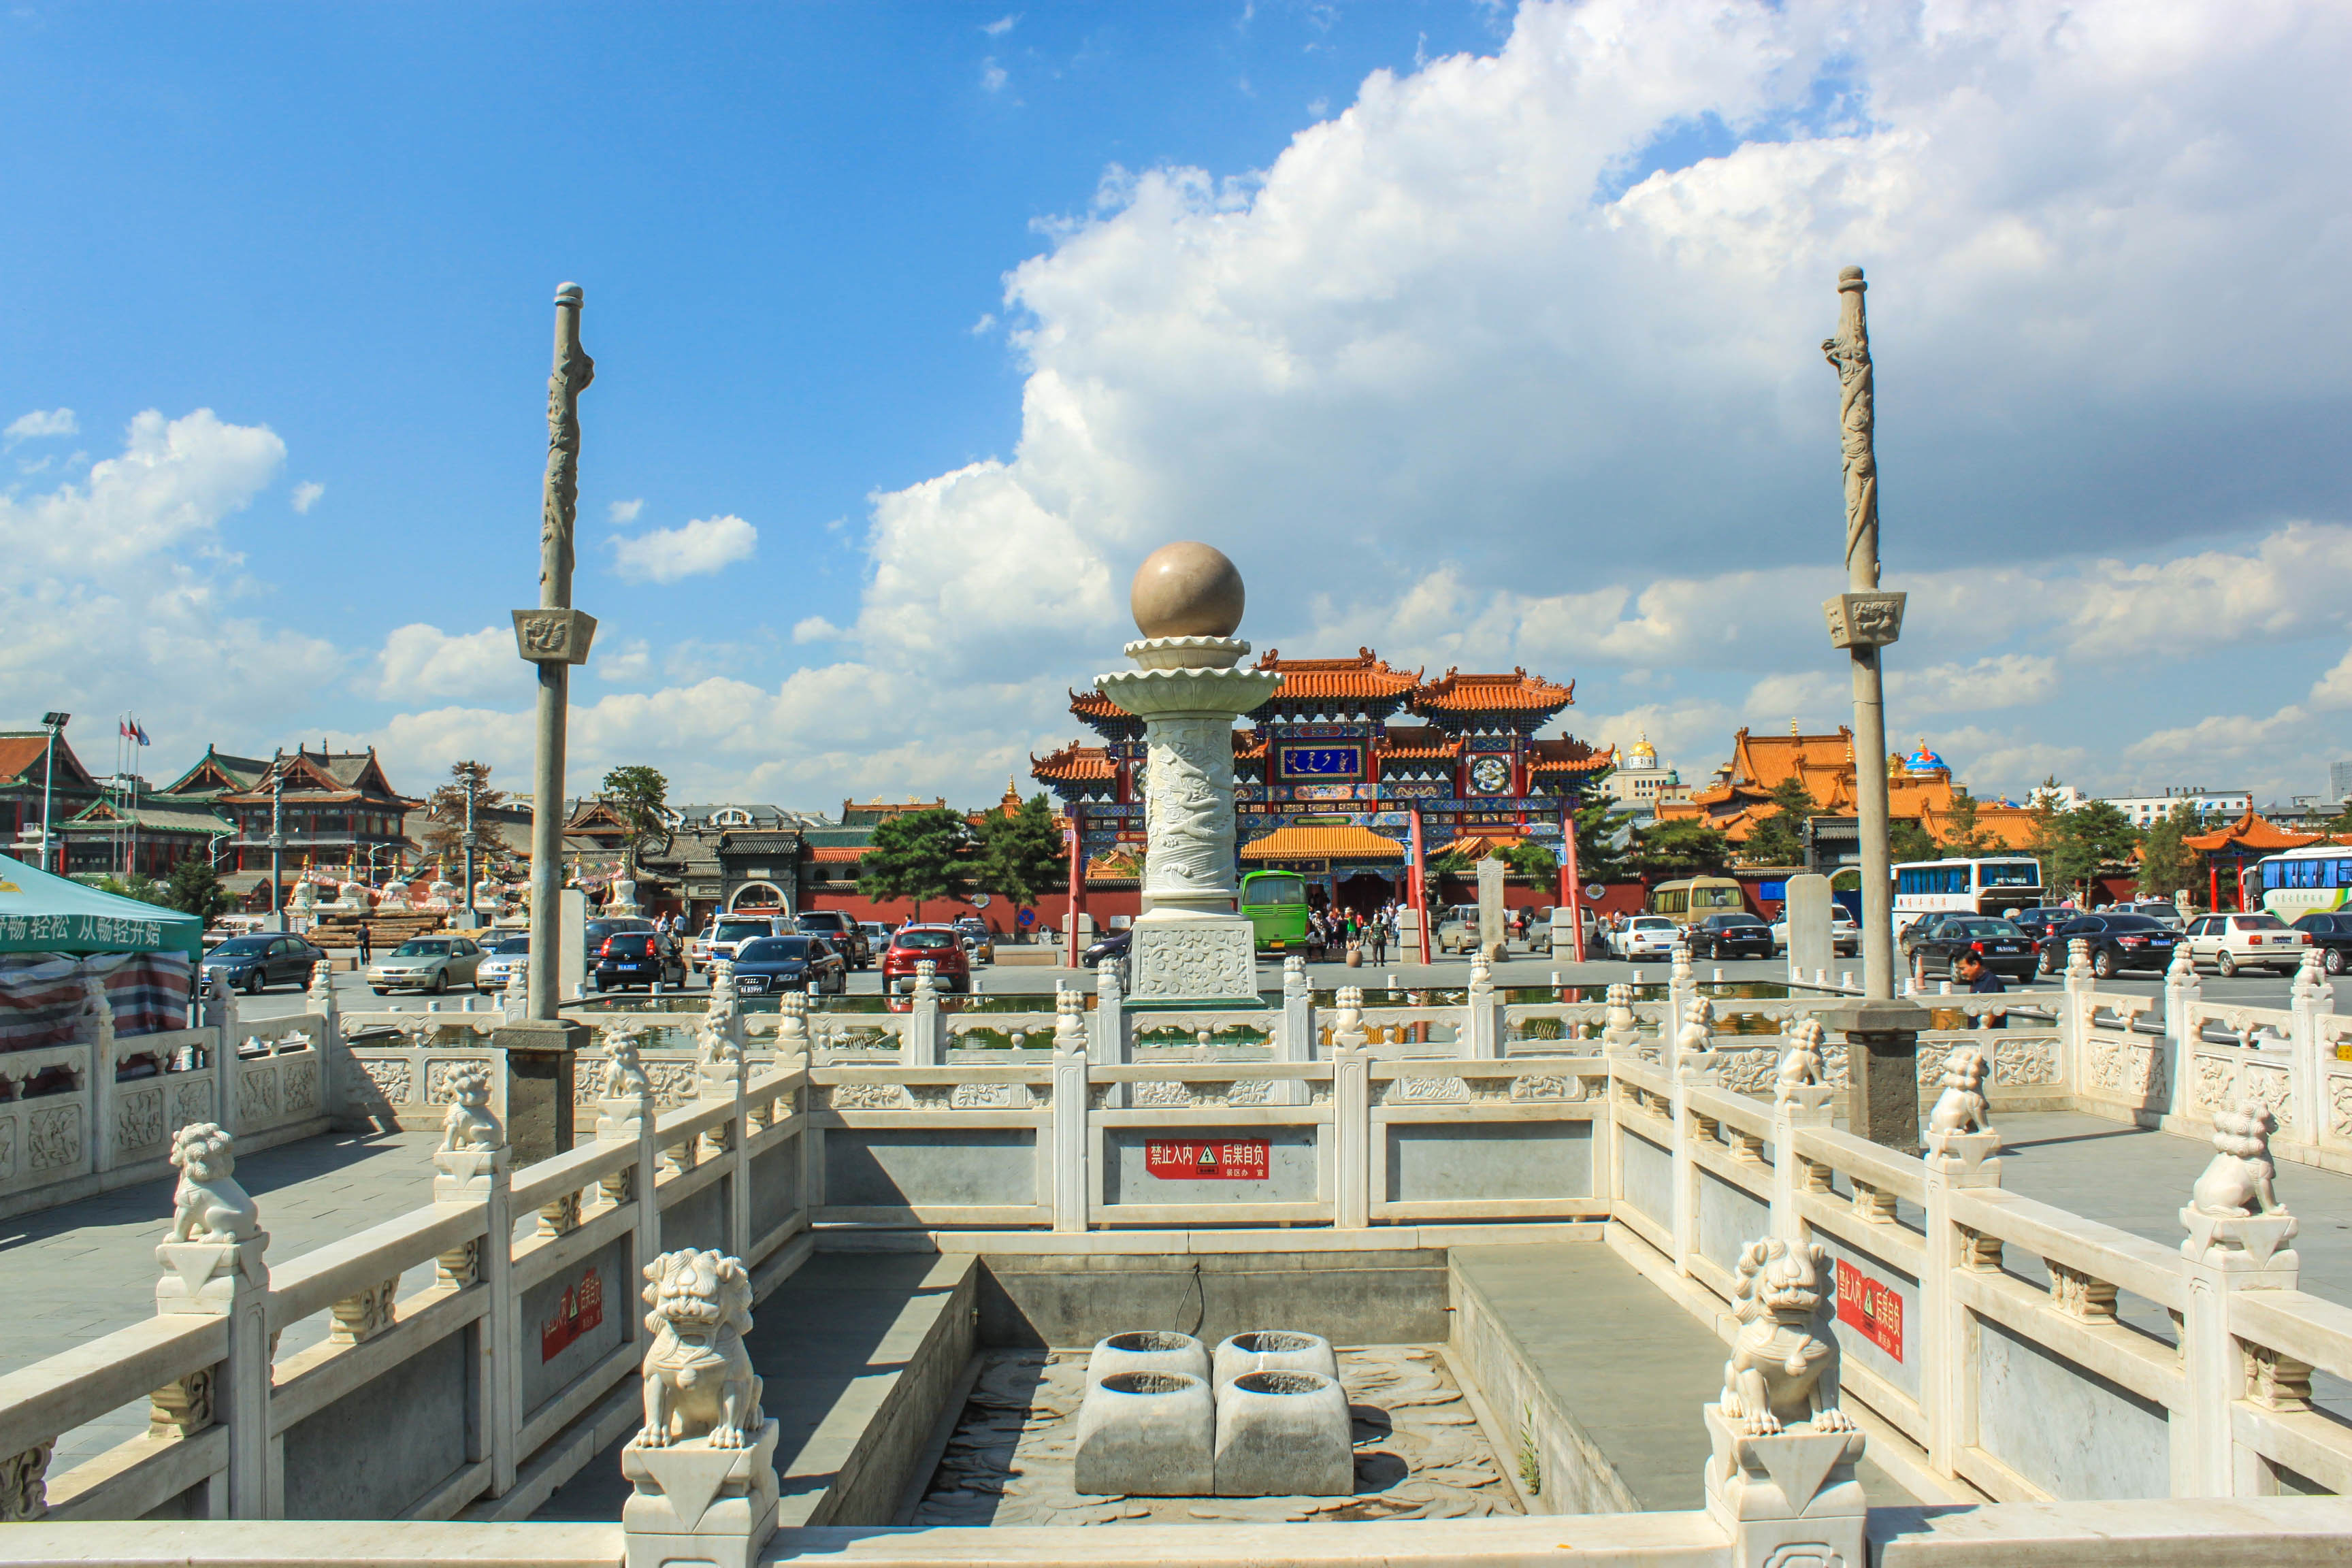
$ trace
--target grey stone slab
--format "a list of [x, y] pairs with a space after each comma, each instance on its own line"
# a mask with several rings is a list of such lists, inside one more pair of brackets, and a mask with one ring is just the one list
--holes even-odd
[[[1703, 1467], [1710, 1450], [1700, 1407], [1720, 1398], [1727, 1349], [1707, 1328], [1669, 1300], [1603, 1244], [1570, 1244], [1453, 1248], [1452, 1259], [1487, 1298], [1538, 1375], [1584, 1429], [1645, 1510], [1685, 1510], [1704, 1506]], [[1907, 1503], [1916, 1500], [1866, 1457], [1856, 1471], [1874, 1503]]]

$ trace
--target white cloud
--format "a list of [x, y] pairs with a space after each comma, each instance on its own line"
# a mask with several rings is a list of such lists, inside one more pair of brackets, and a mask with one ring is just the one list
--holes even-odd
[[802, 619], [793, 626], [792, 638], [795, 644], [835, 640], [842, 635], [840, 628], [822, 616], [812, 616]]
[[293, 510], [299, 514], [307, 515], [316, 502], [325, 492], [325, 485], [313, 481], [306, 481], [297, 485], [291, 493], [290, 501]]
[[65, 406], [50, 411], [35, 410], [21, 416], [0, 431], [0, 450], [25, 440], [78, 434], [79, 428], [73, 410]]
[[757, 528], [739, 516], [728, 514], [692, 521], [677, 529], [656, 529], [633, 538], [614, 538], [616, 573], [627, 581], [668, 584], [688, 576], [716, 573], [735, 563], [751, 558], [756, 550]]
[[983, 335], [995, 326], [998, 319], [993, 312], [983, 312], [975, 321], [970, 330], [971, 334], [977, 337]]
[[984, 91], [994, 94], [1002, 91], [1009, 80], [1008, 74], [992, 57], [982, 60], [981, 78], [981, 84]]
[[473, 633], [452, 635], [428, 624], [414, 623], [393, 630], [373, 661], [372, 676], [360, 684], [380, 699], [406, 702], [424, 698], [478, 696], [527, 691], [533, 682], [530, 668], [519, 658], [511, 627], [490, 626]]
[[614, 500], [607, 505], [608, 521], [614, 525], [626, 525], [634, 522], [641, 512], [645, 504], [641, 498], [621, 500]]
[[993, 21], [980, 25], [979, 30], [992, 37], [1002, 36], [1009, 32], [1021, 21], [1023, 14], [1016, 13], [1004, 16]]
[[83, 486], [68, 484], [27, 501], [0, 494], [0, 547], [11, 562], [40, 563], [78, 575], [117, 565], [178, 544], [207, 542], [223, 517], [244, 507], [273, 479], [284, 458], [284, 443], [267, 427], [224, 424], [207, 408], [169, 422], [156, 410], [144, 411], [130, 422], [122, 455], [93, 465]]

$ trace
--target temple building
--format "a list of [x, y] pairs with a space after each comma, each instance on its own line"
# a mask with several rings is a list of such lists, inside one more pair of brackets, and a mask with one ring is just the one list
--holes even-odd
[[414, 849], [404, 830], [405, 815], [424, 803], [399, 795], [389, 784], [373, 750], [336, 754], [323, 748], [316, 753], [300, 747], [265, 764], [212, 752], [162, 795], [208, 804], [236, 826], [222, 879], [225, 886], [243, 895], [267, 883], [270, 868], [273, 815], [283, 822], [282, 871], [288, 889], [308, 869], [333, 868], [356, 879], [366, 879], [371, 866], [397, 864], [400, 856]]
[[[1792, 721], [1789, 735], [1755, 734], [1744, 727], [1735, 733], [1732, 761], [1717, 767], [1713, 781], [1684, 800], [1662, 799], [1656, 809], [1659, 820], [1701, 820], [1721, 831], [1735, 847], [1744, 844], [1759, 822], [1778, 812], [1772, 792], [1792, 778], [1802, 784], [1817, 812], [1807, 825], [1808, 868], [1825, 871], [1859, 861], [1853, 731], [1843, 725], [1832, 734], [1803, 734]], [[1939, 843], [1954, 832], [1952, 811], [1958, 793], [1948, 766], [1922, 739], [1911, 754], [1891, 754], [1885, 761], [1889, 787], [1889, 820], [1915, 822]], [[2034, 840], [2035, 818], [2031, 808], [1979, 800], [1974, 829], [1994, 848], [2023, 850]]]
[[[1425, 855], [1455, 850], [1476, 859], [1505, 844], [1533, 840], [1559, 853], [1562, 815], [1616, 766], [1616, 753], [1564, 735], [1538, 735], [1573, 700], [1573, 689], [1526, 672], [1468, 674], [1451, 668], [1439, 679], [1391, 667], [1367, 647], [1352, 658], [1298, 660], [1269, 648], [1255, 668], [1282, 673], [1285, 684], [1234, 733], [1240, 868], [1283, 868], [1306, 874], [1324, 901], [1362, 908], [1402, 897], [1413, 817], [1419, 816]], [[1033, 762], [1033, 773], [1080, 823], [1090, 882], [1132, 875], [1144, 846], [1143, 725], [1097, 691], [1071, 694], [1071, 711], [1095, 733], [1098, 743], [1076, 742]]]

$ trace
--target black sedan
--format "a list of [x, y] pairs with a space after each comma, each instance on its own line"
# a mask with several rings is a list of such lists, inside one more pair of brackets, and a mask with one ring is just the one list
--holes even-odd
[[2056, 906], [2035, 906], [2014, 910], [2007, 917], [2031, 939], [2044, 943], [2052, 928], [2079, 917], [2084, 911], [2074, 908]]
[[2315, 912], [2304, 915], [2292, 922], [2294, 930], [2306, 933], [2312, 945], [2320, 949], [2325, 971], [2331, 975], [2343, 974], [2352, 958], [2352, 912], [2336, 913]]
[[1754, 915], [1744, 913], [1715, 913], [1691, 924], [1685, 936], [1692, 957], [1715, 959], [1745, 957], [1771, 958], [1776, 947], [1770, 928]]
[[1973, 952], [1981, 959], [1986, 969], [2007, 979], [2024, 982], [2032, 978], [2039, 962], [2036, 943], [2012, 921], [2000, 918], [1965, 914], [1940, 914], [1925, 917], [1904, 930], [1899, 943], [1915, 979], [1923, 984], [1932, 978], [1958, 978], [1956, 965], [1960, 953]]
[[848, 963], [832, 942], [816, 936], [787, 935], [761, 938], [743, 943], [737, 951], [733, 971], [737, 992], [747, 996], [802, 991], [814, 994], [845, 994], [848, 980]]
[[328, 954], [301, 937], [259, 933], [231, 938], [206, 952], [202, 962], [205, 981], [221, 978], [231, 987], [257, 994], [270, 986], [289, 982], [299, 987], [308, 987], [315, 966], [328, 961]]
[[649, 989], [656, 982], [682, 987], [687, 977], [683, 959], [663, 935], [649, 931], [619, 931], [604, 938], [596, 949], [593, 982], [600, 993], [642, 985]]
[[2042, 944], [2039, 966], [2043, 974], [2054, 974], [2065, 969], [2074, 940], [2088, 942], [2093, 973], [2103, 980], [2132, 968], [2165, 972], [2182, 933], [2147, 916], [2123, 914], [2080, 915], [2053, 927]]
[[1125, 958], [1130, 948], [1132, 934], [1131, 930], [1121, 930], [1108, 933], [1083, 951], [1080, 961], [1083, 968], [1095, 968], [1106, 959]]

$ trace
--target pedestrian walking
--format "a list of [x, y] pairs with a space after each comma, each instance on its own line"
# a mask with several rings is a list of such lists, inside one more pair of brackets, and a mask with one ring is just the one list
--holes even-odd
[[1389, 917], [1384, 913], [1374, 916], [1370, 924], [1369, 935], [1372, 947], [1372, 961], [1375, 965], [1384, 964], [1389, 936]]
[[363, 966], [370, 963], [372, 949], [372, 938], [369, 924], [363, 921], [359, 926], [357, 935], [357, 962]]

